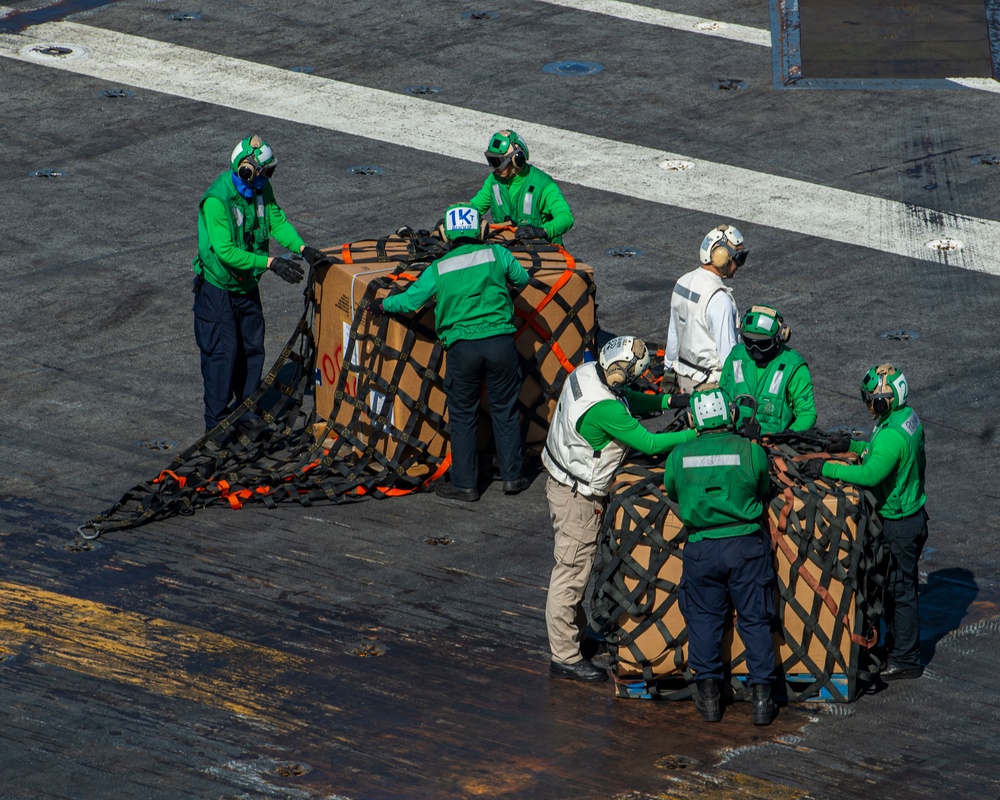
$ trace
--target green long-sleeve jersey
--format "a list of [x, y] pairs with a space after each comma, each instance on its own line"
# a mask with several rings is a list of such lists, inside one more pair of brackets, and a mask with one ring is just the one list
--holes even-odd
[[205, 192], [200, 203], [198, 221], [198, 255], [193, 262], [194, 272], [219, 289], [245, 294], [256, 288], [261, 276], [267, 269], [269, 257], [269, 241], [272, 237], [283, 246], [298, 254], [305, 244], [276, 202], [269, 182], [251, 199], [244, 198], [232, 183], [232, 172], [223, 172]]
[[877, 424], [869, 442], [855, 441], [851, 443], [851, 450], [862, 455], [862, 463], [857, 465], [826, 462], [823, 467], [823, 476], [872, 489], [881, 515], [892, 520], [909, 516], [919, 511], [926, 501], [924, 482], [926, 463], [923, 428], [915, 411], [905, 407], [892, 412]]
[[664, 476], [664, 487], [667, 495], [678, 503], [680, 519], [689, 530], [689, 542], [695, 542], [701, 539], [725, 538], [753, 533], [760, 529], [764, 501], [770, 490], [770, 481], [767, 454], [759, 445], [743, 437], [722, 430], [701, 432], [696, 439], [676, 447], [667, 458]]
[[581, 415], [576, 425], [577, 430], [596, 452], [602, 451], [613, 439], [635, 450], [650, 455], [668, 452], [677, 445], [695, 438], [696, 432], [692, 430], [656, 433], [650, 432], [640, 424], [633, 414], [644, 415], [668, 408], [669, 395], [652, 395], [625, 389], [624, 393], [628, 408], [616, 400], [601, 400]]
[[520, 172], [507, 179], [498, 179], [492, 172], [488, 175], [482, 187], [469, 202], [482, 215], [489, 211], [495, 225], [509, 220], [513, 225], [533, 225], [543, 227], [552, 243], [561, 244], [563, 234], [573, 226], [574, 219], [569, 206], [555, 181], [548, 175], [538, 168], [528, 165]]
[[759, 365], [752, 359], [743, 343], [739, 343], [732, 349], [723, 367], [719, 384], [729, 403], [738, 395], [748, 394], [757, 400], [756, 419], [760, 424], [764, 434], [811, 429], [816, 423], [817, 417], [811, 375], [805, 361], [797, 351], [783, 345], [776, 356], [764, 365]]
[[476, 243], [459, 245], [446, 255], [431, 263], [405, 292], [384, 298], [384, 308], [391, 313], [410, 313], [420, 308], [432, 297], [436, 297], [435, 320], [438, 336], [446, 349], [458, 340], [475, 340], [516, 331], [513, 302], [507, 286], [508, 282], [519, 290], [529, 282], [528, 272], [502, 245], [485, 245]]

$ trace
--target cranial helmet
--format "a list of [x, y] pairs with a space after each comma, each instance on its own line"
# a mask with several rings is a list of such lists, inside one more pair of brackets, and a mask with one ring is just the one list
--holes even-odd
[[862, 379], [861, 388], [861, 397], [873, 415], [881, 417], [906, 405], [908, 394], [908, 386], [905, 376], [890, 363], [886, 363], [871, 368]]
[[498, 173], [504, 170], [509, 164], [513, 164], [515, 170], [520, 171], [526, 164], [529, 157], [528, 147], [515, 131], [506, 129], [495, 132], [490, 139], [488, 146], [484, 154], [490, 166]]
[[740, 332], [747, 351], [756, 362], [765, 363], [771, 359], [779, 352], [781, 345], [789, 340], [791, 332], [789, 327], [784, 323], [782, 315], [772, 307], [757, 305], [747, 311], [743, 316], [740, 323]]
[[268, 179], [273, 175], [277, 162], [271, 147], [256, 134], [241, 141], [232, 152], [231, 159], [232, 171], [248, 184], [260, 176]]
[[737, 268], [745, 263], [749, 251], [744, 245], [744, 236], [736, 227], [726, 224], [720, 224], [705, 236], [700, 248], [700, 260], [703, 265], [712, 265], [719, 269], [726, 267], [731, 260], [735, 261]]
[[722, 390], [718, 388], [714, 388], [693, 392], [690, 397], [689, 414], [692, 423], [699, 431], [725, 427], [730, 423], [729, 408]]
[[466, 204], [456, 204], [451, 206], [446, 210], [444, 218], [444, 235], [449, 240], [464, 238], [477, 238], [480, 234], [480, 216], [477, 209]]
[[612, 339], [602, 347], [599, 356], [599, 363], [605, 374], [606, 381], [609, 387], [616, 389], [633, 382], [649, 368], [650, 359], [647, 347], [643, 341], [631, 336], [620, 336]]

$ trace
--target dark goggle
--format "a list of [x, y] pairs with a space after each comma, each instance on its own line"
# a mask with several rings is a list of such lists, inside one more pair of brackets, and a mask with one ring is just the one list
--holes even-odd
[[766, 355], [776, 350], [778, 346], [777, 342], [773, 337], [760, 338], [744, 335], [743, 340], [744, 344], [748, 351], [762, 355]]
[[883, 401], [890, 406], [894, 395], [877, 391], [875, 392], [870, 392], [862, 388], [860, 393], [862, 399], [866, 405], [870, 408], [874, 407], [875, 402], [879, 400]]
[[736, 250], [732, 252], [732, 259], [737, 267], [742, 267], [746, 261], [749, 254], [749, 249], [743, 249], [741, 250]]
[[248, 157], [241, 163], [240, 170], [249, 168], [253, 176], [261, 176], [269, 180], [273, 176], [276, 169], [276, 164], [272, 164], [262, 168], [254, 159]]
[[502, 155], [486, 150], [485, 155], [488, 165], [495, 170], [499, 171], [505, 168], [512, 160], [512, 155]]

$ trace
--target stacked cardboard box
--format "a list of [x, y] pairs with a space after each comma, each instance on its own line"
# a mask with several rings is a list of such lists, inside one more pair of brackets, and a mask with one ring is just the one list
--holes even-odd
[[[781, 624], [773, 637], [778, 671], [789, 679], [851, 674], [857, 667], [861, 632], [855, 594], [864, 588], [857, 574], [858, 520], [867, 518], [859, 512], [863, 501], [856, 487], [840, 484], [828, 489], [808, 513], [802, 496], [808, 496], [809, 487], [800, 484], [793, 492], [787, 473], [772, 473], [772, 480], [783, 489], [769, 508], [769, 527], [774, 548], [777, 583], [776, 606]], [[598, 576], [598, 595], [607, 608], [609, 596], [619, 597], [619, 615], [605, 626], [610, 640], [616, 643], [613, 661], [619, 680], [683, 678], [687, 665], [686, 623], [679, 608], [678, 591], [682, 575], [682, 553], [687, 534], [671, 501], [662, 494], [663, 465], [626, 465], [616, 479], [602, 543], [603, 572]], [[735, 625], [735, 615], [723, 638], [723, 658], [734, 676], [746, 674], [745, 649]]]
[[[420, 442], [430, 460], [443, 458], [449, 449], [444, 424], [447, 415], [443, 387], [445, 355], [436, 342], [433, 305], [408, 317], [390, 316], [382, 342], [372, 342], [370, 319], [354, 317], [372, 280], [389, 277], [401, 287], [416, 279], [432, 259], [414, 254], [411, 241], [394, 236], [327, 250], [334, 262], [318, 271], [315, 287], [316, 405], [318, 417], [357, 427], [357, 433], [365, 440], [374, 425], [387, 423], [398, 431], [409, 425], [414, 440]], [[518, 350], [527, 364], [520, 398], [529, 447], [540, 448], [565, 375], [593, 348], [597, 325], [593, 271], [560, 248], [545, 245], [535, 248], [511, 247], [511, 252], [532, 274], [531, 282], [515, 299]], [[359, 421], [354, 403], [338, 399], [337, 392], [343, 376], [343, 393], [349, 398], [357, 398], [359, 376], [366, 368], [388, 380], [395, 375], [398, 391], [391, 399], [371, 388], [362, 400], [368, 410]], [[400, 442], [389, 436], [386, 455], [392, 457]], [[351, 333], [361, 334], [360, 345], [352, 347]], [[386, 296], [390, 291], [381, 288], [375, 296]]]

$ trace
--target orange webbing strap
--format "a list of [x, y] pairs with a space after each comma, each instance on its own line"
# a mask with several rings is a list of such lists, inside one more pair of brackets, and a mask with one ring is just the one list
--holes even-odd
[[424, 486], [428, 486], [436, 481], [446, 473], [452, 462], [452, 454], [450, 449], [446, 454], [441, 464], [435, 472], [424, 482]]
[[354, 263], [353, 258], [351, 251], [352, 243], [346, 243], [342, 245], [341, 255], [343, 260], [345, 264], [350, 264]]
[[178, 476], [174, 471], [167, 469], [169, 470], [163, 470], [158, 477], [153, 479], [151, 483], [156, 484], [165, 481], [167, 476], [173, 478], [177, 483], [179, 488], [184, 488], [187, 482], [187, 476]]
[[567, 267], [559, 278], [553, 285], [548, 293], [539, 303], [531, 313], [531, 318], [533, 319], [538, 316], [541, 312], [568, 281], [572, 278], [575, 273], [575, 267], [571, 266]]
[[523, 312], [516, 310], [516, 315], [525, 320], [526, 324], [517, 330], [515, 337], [516, 338], [530, 326], [539, 336], [542, 340], [548, 343], [551, 351], [559, 361], [561, 365], [568, 373], [574, 371], [574, 366], [567, 357], [558, 342], [553, 339], [551, 332], [545, 330], [536, 319], [537, 315], [530, 312]]
[[409, 273], [404, 272], [396, 274], [391, 273], [384, 276], [389, 279], [395, 281], [401, 279], [410, 280], [408, 281], [415, 282], [419, 276]]
[[[786, 535], [788, 519], [795, 500], [795, 495], [790, 482], [780, 494], [785, 502], [781, 513], [778, 517], [771, 535], [773, 544], [783, 553], [791, 566], [798, 560], [798, 554], [789, 541]], [[840, 609], [828, 591], [811, 573], [800, 566], [797, 571], [798, 575], [821, 599], [836, 618]], [[853, 643], [870, 648], [877, 642], [877, 633], [874, 634], [875, 639], [851, 632], [851, 624], [849, 616], [845, 614], [840, 618]], [[780, 474], [784, 477], [787, 468], [783, 460], [774, 458]]]
[[554, 245], [559, 253], [563, 256], [566, 262], [568, 269], [575, 269], [576, 265], [575, 258], [566, 250], [560, 245]]

